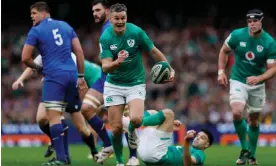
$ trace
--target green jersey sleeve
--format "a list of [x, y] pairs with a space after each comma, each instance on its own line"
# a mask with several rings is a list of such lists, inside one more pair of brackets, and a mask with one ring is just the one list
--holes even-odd
[[154, 46], [153, 42], [151, 40], [146, 33], [146, 32], [141, 29], [140, 34], [139, 32], [140, 39], [140, 43], [143, 51], [147, 52], [151, 51]]
[[101, 59], [109, 58], [113, 58], [113, 55], [111, 51], [109, 50], [108, 41], [105, 37], [101, 36], [100, 41], [100, 45], [99, 43], [100, 49], [100, 55]]
[[270, 61], [274, 62], [276, 58], [276, 43], [274, 40], [270, 45], [268, 49], [268, 54], [267, 61], [269, 64]]
[[197, 165], [201, 165], [204, 164], [205, 156], [204, 152], [200, 150], [199, 150], [192, 152], [191, 156], [192, 156], [196, 159], [196, 163]]
[[237, 46], [238, 42], [235, 31], [232, 31], [234, 32], [230, 32], [232, 33], [226, 38], [225, 43], [230, 49], [235, 50], [235, 49]]

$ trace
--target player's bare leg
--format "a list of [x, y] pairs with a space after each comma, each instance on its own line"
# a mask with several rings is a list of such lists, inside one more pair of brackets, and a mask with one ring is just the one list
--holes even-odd
[[[51, 137], [50, 132], [49, 123], [46, 110], [43, 103], [39, 103], [39, 104], [36, 117], [36, 121], [40, 128], [50, 139], [51, 140]], [[44, 155], [44, 157], [49, 157], [54, 153], [54, 149], [52, 145], [52, 141], [51, 141], [50, 142]]]
[[103, 103], [103, 95], [99, 92], [98, 91], [91, 88], [90, 88], [84, 98], [82, 106], [82, 113], [85, 118], [91, 127], [94, 129], [101, 139], [103, 141], [104, 147], [99, 154], [97, 162], [100, 163], [107, 159], [113, 152], [113, 148], [107, 132], [104, 124], [102, 120], [97, 114], [98, 111], [99, 113], [99, 108]]
[[168, 109], [165, 109], [160, 111], [164, 112], [163, 113], [165, 117], [165, 119], [161, 125], [158, 125], [160, 126], [156, 129], [166, 132], [173, 132], [174, 130], [173, 126], [174, 118], [174, 112], [172, 110]]
[[126, 105], [125, 108], [125, 110], [123, 114], [123, 120], [122, 118], [123, 128], [124, 133], [125, 131], [125, 136], [128, 144], [129, 152], [129, 158], [126, 164], [126, 166], [136, 166], [140, 164], [139, 161], [138, 157], [137, 156], [137, 148], [134, 149], [130, 147], [128, 141], [129, 143], [128, 136], [128, 127], [130, 122], [129, 115], [128, 105]]
[[[40, 103], [38, 107], [36, 119], [37, 124], [38, 123], [40, 128], [49, 138], [51, 140], [51, 136], [50, 131], [49, 122], [47, 114], [45, 107], [43, 103]], [[67, 137], [68, 137], [67, 133], [68, 127], [64, 119], [65, 119], [64, 116], [61, 116], [61, 120], [63, 125], [64, 137], [63, 136], [64, 140], [65, 152], [66, 154], [68, 163], [70, 164], [71, 160], [70, 159], [68, 147], [68, 142]], [[52, 142], [52, 140], [49, 144], [46, 151], [44, 155], [44, 157], [49, 157], [53, 154], [54, 150]]]
[[168, 132], [173, 132], [174, 130], [174, 124], [173, 126], [174, 118], [174, 112], [170, 109], [162, 109], [164, 110], [157, 111], [153, 110], [149, 110], [145, 111], [144, 117], [143, 120], [143, 126], [158, 126], [157, 129], [161, 131]]
[[129, 105], [129, 110], [130, 124], [128, 130], [130, 131], [128, 132], [129, 146], [134, 149], [138, 148], [137, 147], [138, 141], [137, 131], [135, 129], [141, 126], [142, 124], [144, 112], [144, 100], [140, 99], [136, 98], [138, 99], [134, 99], [130, 101], [129, 100], [128, 107]]
[[103, 105], [101, 106], [100, 106], [99, 110], [98, 115], [103, 121], [105, 123], [109, 123], [108, 120], [108, 109], [104, 107], [106, 106]]
[[248, 131], [249, 147], [250, 153], [250, 157], [248, 161], [249, 165], [258, 165], [258, 163], [256, 159], [256, 155], [255, 155], [257, 147], [258, 139], [260, 132], [260, 128], [259, 123], [260, 113], [258, 112], [254, 112], [256, 113], [250, 113], [248, 118], [249, 126]]
[[83, 141], [87, 144], [90, 149], [92, 155], [94, 160], [97, 161], [98, 157], [98, 152], [95, 146], [94, 142], [94, 138], [91, 132], [87, 126], [87, 125], [83, 116], [81, 113], [82, 112], [75, 112], [73, 113], [72, 114], [72, 119], [75, 126], [80, 133], [81, 133]]
[[232, 111], [233, 117], [233, 121], [235, 129], [240, 141], [242, 150], [241, 149], [240, 155], [236, 162], [237, 165], [242, 165], [246, 164], [250, 154], [248, 150], [248, 144], [246, 140], [247, 130], [247, 125], [245, 119], [243, 119], [243, 115], [242, 115], [245, 108], [245, 103], [239, 102], [233, 102], [230, 104]]
[[123, 110], [125, 105], [113, 105], [115, 106], [110, 106], [108, 109], [108, 118], [111, 128], [112, 133], [112, 137], [111, 139], [115, 154], [117, 163], [117, 165], [124, 164], [123, 157], [123, 153], [122, 134], [123, 130], [122, 119], [122, 114], [123, 116], [122, 110]]

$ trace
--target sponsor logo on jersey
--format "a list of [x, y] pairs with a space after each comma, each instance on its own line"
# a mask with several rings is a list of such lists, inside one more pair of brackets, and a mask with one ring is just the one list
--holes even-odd
[[240, 46], [242, 47], [246, 47], [246, 42], [240, 42]]
[[263, 50], [263, 46], [259, 45], [257, 45], [257, 50], [258, 52], [262, 52]]
[[256, 58], [255, 57], [255, 56], [253, 52], [251, 51], [247, 52], [245, 55], [246, 59], [250, 61]]
[[127, 41], [127, 45], [128, 43], [129, 47], [133, 47], [135, 44], [135, 40], [131, 39], [130, 39], [128, 40]]
[[112, 44], [114, 45], [110, 45], [110, 49], [112, 50], [116, 50], [117, 48], [117, 44]]

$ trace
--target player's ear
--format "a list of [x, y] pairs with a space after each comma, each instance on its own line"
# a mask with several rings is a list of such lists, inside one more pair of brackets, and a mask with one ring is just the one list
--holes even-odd
[[210, 145], [210, 143], [208, 142], [206, 142], [204, 148], [205, 146], [205, 149], [209, 147]]
[[110, 9], [106, 9], [105, 12], [106, 15], [110, 15]]
[[42, 12], [43, 18], [46, 18], [47, 16], [47, 12], [43, 11]]

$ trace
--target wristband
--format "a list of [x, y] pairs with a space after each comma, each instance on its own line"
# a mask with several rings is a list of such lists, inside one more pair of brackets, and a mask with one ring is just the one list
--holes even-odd
[[218, 75], [224, 74], [224, 70], [223, 69], [219, 69], [218, 71]]
[[82, 73], [80, 74], [78, 74], [78, 78], [84, 78], [84, 74]]

